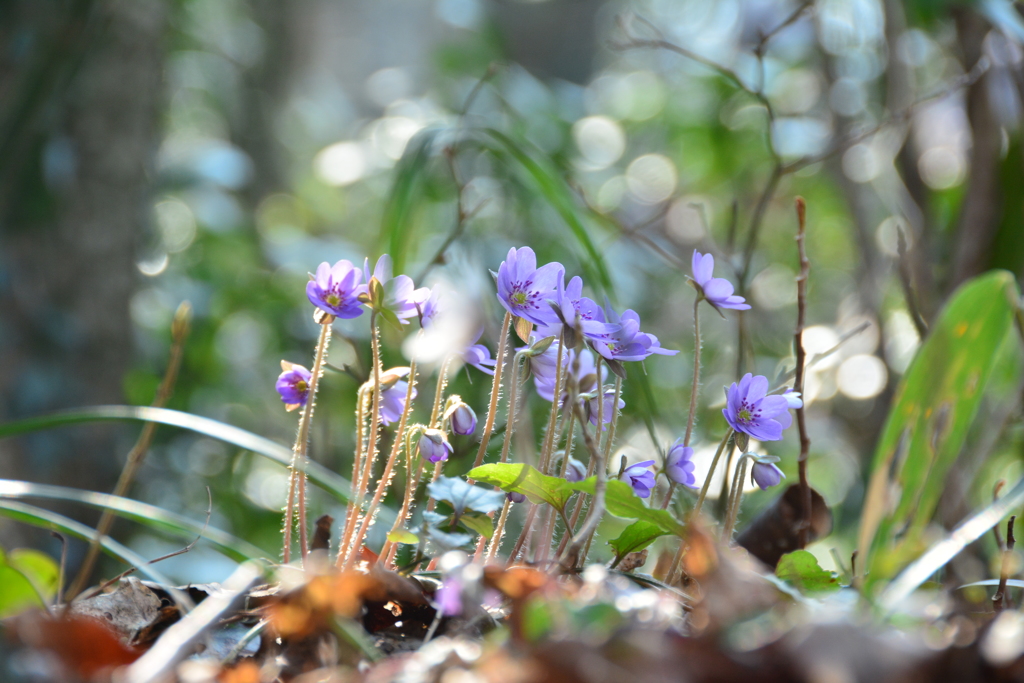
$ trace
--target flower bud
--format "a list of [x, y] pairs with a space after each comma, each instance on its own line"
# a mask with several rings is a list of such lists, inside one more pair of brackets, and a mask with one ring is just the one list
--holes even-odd
[[418, 444], [420, 455], [432, 463], [436, 463], [447, 460], [453, 449], [445, 437], [444, 433], [439, 430], [433, 429], [426, 429], [421, 436]]
[[450, 422], [452, 430], [455, 434], [466, 436], [471, 434], [475, 431], [477, 424], [477, 416], [471, 407], [464, 403], [459, 403], [452, 412], [450, 418]]
[[752, 467], [751, 474], [752, 481], [762, 490], [766, 490], [771, 487], [778, 485], [785, 476], [775, 464], [765, 459], [756, 459]]
[[587, 475], [587, 467], [581, 462], [573, 458], [570, 458], [566, 467], [565, 474], [565, 479], [570, 482], [578, 482], [584, 480]]
[[527, 498], [525, 494], [514, 492], [507, 492], [506, 496], [508, 500], [514, 503], [521, 503], [526, 502]]

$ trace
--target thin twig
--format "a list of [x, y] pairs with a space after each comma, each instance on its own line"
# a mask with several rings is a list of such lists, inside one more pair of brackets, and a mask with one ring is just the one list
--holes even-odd
[[[802, 340], [806, 316], [806, 297], [810, 263], [806, 254], [806, 205], [803, 197], [797, 197], [795, 203], [798, 221], [798, 232], [796, 238], [799, 257], [799, 274], [797, 278], [797, 321], [794, 336], [794, 347], [796, 363], [794, 389], [803, 396], [806, 355]], [[798, 461], [800, 487], [802, 506], [802, 520], [799, 530], [800, 547], [807, 547], [811, 522], [812, 500], [807, 471], [810, 443], [806, 428], [805, 401], [801, 400], [801, 407], [796, 409], [796, 413], [800, 440], [800, 453]]]

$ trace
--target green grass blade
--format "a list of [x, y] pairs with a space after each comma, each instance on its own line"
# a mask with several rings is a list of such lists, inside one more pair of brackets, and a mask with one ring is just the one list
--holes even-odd
[[607, 265], [591, 238], [580, 216], [580, 207], [557, 169], [541, 154], [533, 155], [521, 145], [496, 129], [486, 128], [481, 131], [486, 137], [481, 143], [499, 159], [522, 170], [532, 186], [555, 210], [566, 224], [589, 258], [582, 263], [590, 284], [597, 282], [608, 294], [614, 290]]
[[[887, 610], [894, 609], [915, 590], [960, 552], [987, 532], [1004, 518], [1024, 503], [1024, 479], [1020, 479], [1010, 490], [959, 526], [944, 539], [936, 543], [925, 553], [910, 565], [886, 588], [879, 601], [880, 605]], [[979, 582], [971, 585], [979, 585], [986, 582]]]
[[110, 510], [119, 516], [160, 531], [169, 532], [188, 540], [200, 535], [209, 541], [213, 547], [226, 556], [236, 561], [273, 557], [273, 555], [247, 542], [219, 529], [207, 526], [167, 510], [126, 498], [60, 486], [46, 485], [14, 480], [0, 479], [0, 498], [10, 499], [33, 498], [68, 501]]
[[[96, 535], [95, 530], [83, 524], [56, 513], [27, 504], [0, 497], [0, 515], [41, 528], [53, 530], [90, 542]], [[106, 536], [100, 539], [101, 547], [106, 553], [127, 565], [137, 567], [139, 573], [169, 589], [173, 589], [174, 584], [161, 572], [152, 565], [147, 564], [148, 560], [114, 540]], [[185, 599], [185, 604], [190, 605], [191, 601], [185, 596], [181, 595]], [[180, 590], [173, 592], [180, 594]]]
[[[153, 422], [189, 430], [230, 444], [265, 457], [287, 467], [291, 461], [292, 453], [289, 448], [256, 434], [216, 420], [170, 409], [150, 407], [115, 405], [106, 405], [60, 411], [41, 416], [0, 424], [0, 438], [4, 438], [62, 426], [99, 421], [132, 421]], [[325, 490], [342, 503], [348, 503], [351, 493], [351, 486], [348, 480], [313, 461], [309, 461], [304, 468], [311, 482]], [[392, 524], [396, 515], [394, 511], [381, 505], [377, 520], [384, 524]]]
[[864, 559], [870, 584], [890, 578], [924, 550], [923, 537], [946, 484], [946, 477], [962, 448], [999, 355], [998, 351], [1011, 331], [1019, 296], [1013, 275], [1005, 271], [993, 271], [965, 283], [954, 293], [902, 379], [876, 449], [862, 517], [858, 543], [860, 557]]
[[[0, 438], [73, 424], [100, 421], [135, 421], [152, 422], [182, 428], [211, 437], [265, 457], [286, 466], [291, 462], [292, 453], [290, 449], [263, 437], [216, 420], [164, 408], [113, 405], [66, 410], [8, 423], [0, 424]], [[351, 486], [347, 480], [314, 462], [310, 462], [305, 469], [311, 481], [331, 493], [342, 502], [348, 502]]]
[[421, 197], [425, 170], [430, 160], [430, 152], [438, 130], [428, 129], [420, 132], [410, 140], [397, 166], [392, 187], [383, 213], [380, 237], [381, 248], [391, 255], [395, 274], [403, 272], [405, 267], [414, 226], [413, 214]]

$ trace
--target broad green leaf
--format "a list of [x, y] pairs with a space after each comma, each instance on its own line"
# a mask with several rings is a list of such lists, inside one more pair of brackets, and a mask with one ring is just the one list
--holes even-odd
[[410, 140], [397, 166], [392, 186], [383, 214], [380, 235], [382, 249], [392, 257], [394, 273], [404, 272], [406, 258], [415, 226], [414, 215], [416, 207], [421, 197], [426, 168], [430, 160], [430, 151], [438, 130], [428, 129], [419, 133]]
[[644, 520], [638, 520], [625, 528], [616, 539], [610, 540], [609, 544], [616, 553], [616, 557], [620, 558], [630, 553], [640, 551], [647, 547], [657, 538], [669, 533], [658, 525]]
[[459, 522], [465, 527], [489, 539], [493, 536], [494, 530], [492, 519], [485, 514], [479, 513], [466, 513], [459, 518]]
[[394, 543], [405, 544], [417, 544], [419, 541], [419, 537], [415, 534], [405, 529], [401, 529], [396, 531], [390, 532], [387, 535], [388, 540]]
[[12, 616], [34, 607], [41, 608], [45, 607], [38, 593], [29, 580], [21, 571], [7, 564], [1, 564], [0, 569], [0, 619]]
[[17, 570], [26, 577], [44, 600], [49, 601], [57, 594], [59, 575], [59, 565], [53, 558], [37, 550], [21, 548], [10, 551], [7, 556], [7, 564]]
[[274, 557], [274, 555], [228, 533], [155, 506], [120, 497], [70, 488], [12, 480], [0, 479], [0, 496], [8, 498], [40, 498], [54, 500], [70, 501], [113, 511], [117, 515], [156, 530], [172, 533], [184, 539], [190, 540], [197, 536], [202, 536], [216, 549], [228, 557], [237, 561]]
[[[643, 520], [659, 527], [667, 533], [681, 535], [683, 531], [682, 525], [666, 510], [647, 508], [642, 499], [636, 496], [631, 486], [623, 481], [614, 480], [608, 480], [605, 497], [606, 510], [611, 514], [618, 517]], [[596, 477], [592, 477], [583, 481], [569, 484], [575, 489], [593, 495], [595, 489]]]
[[890, 578], [923, 550], [923, 533], [945, 488], [947, 475], [961, 450], [998, 356], [998, 351], [1011, 329], [1019, 294], [1013, 276], [1005, 271], [992, 271], [966, 283], [956, 290], [935, 323], [900, 383], [876, 449], [859, 532], [859, 554], [864, 559], [869, 583]]
[[468, 510], [483, 513], [495, 511], [503, 505], [505, 498], [503, 493], [471, 485], [459, 477], [447, 477], [441, 476], [434, 482], [428, 485], [428, 491], [431, 497], [450, 503], [456, 515], [460, 516]]
[[838, 578], [834, 573], [821, 568], [813, 554], [805, 550], [798, 550], [782, 556], [776, 567], [776, 576], [797, 588], [802, 592], [809, 595], [833, 592], [841, 588]]
[[564, 509], [566, 502], [576, 491], [569, 482], [562, 478], [543, 475], [539, 470], [525, 463], [495, 463], [482, 465], [470, 471], [467, 476], [472, 479], [498, 487], [505, 491], [523, 494], [533, 503], [545, 502], [559, 509]]

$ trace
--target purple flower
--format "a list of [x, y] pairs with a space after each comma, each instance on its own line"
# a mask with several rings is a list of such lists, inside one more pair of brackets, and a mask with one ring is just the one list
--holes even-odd
[[722, 308], [740, 310], [746, 310], [752, 308], [745, 301], [743, 297], [733, 295], [734, 290], [733, 286], [728, 280], [713, 277], [714, 257], [710, 254], [702, 254], [695, 250], [692, 259], [692, 269], [693, 279], [706, 300], [717, 309]]
[[388, 254], [384, 254], [378, 259], [371, 277], [368, 258], [364, 262], [364, 275], [368, 283], [373, 277], [383, 286], [384, 294], [383, 307], [393, 313], [403, 325], [408, 324], [407, 319], [419, 315], [420, 307], [427, 303], [431, 296], [429, 288], [416, 289], [413, 280], [405, 275], [392, 276], [392, 260]]
[[759, 459], [755, 459], [751, 472], [752, 481], [762, 490], [766, 490], [771, 487], [778, 485], [785, 476], [777, 466], [772, 462], [763, 461]]
[[325, 262], [321, 263], [312, 279], [306, 286], [306, 293], [309, 301], [322, 310], [338, 318], [349, 319], [359, 317], [363, 310], [358, 297], [367, 290], [360, 282], [362, 273], [348, 260], [340, 260], [332, 266]]
[[483, 329], [475, 338], [473, 344], [466, 349], [462, 355], [462, 359], [465, 363], [474, 367], [486, 374], [494, 376], [495, 372], [494, 367], [496, 364], [496, 360], [492, 358], [489, 350], [486, 346], [476, 343], [482, 335]]
[[781, 440], [783, 430], [791, 425], [792, 419], [789, 413], [789, 399], [781, 395], [765, 396], [769, 385], [767, 378], [763, 376], [754, 376], [748, 372], [741, 380], [738, 385], [734, 382], [726, 391], [727, 404], [722, 413], [732, 428], [761, 441]]
[[536, 265], [536, 255], [530, 247], [525, 247], [518, 249], [512, 248], [499, 268], [497, 279], [498, 298], [502, 305], [512, 314], [539, 325], [559, 322], [557, 316], [548, 303], [554, 296], [558, 281], [563, 277], [564, 269], [562, 265], [556, 262], [549, 263], [538, 269]]
[[282, 366], [284, 370], [279, 376], [276, 382], [276, 389], [289, 410], [305, 405], [308, 396], [311, 373], [305, 368], [299, 365], [287, 364], [282, 360]]
[[570, 458], [566, 468], [565, 479], [570, 482], [576, 482], [583, 481], [587, 475], [587, 467], [581, 462], [573, 458]]
[[447, 460], [453, 449], [441, 431], [434, 429], [425, 429], [420, 438], [418, 447], [421, 456], [433, 463], [436, 463]]
[[[552, 325], [537, 331], [540, 336], [557, 335], [563, 325], [570, 329], [574, 329], [576, 317], [578, 314], [583, 335], [588, 338], [613, 333], [618, 326], [605, 322], [605, 314], [601, 307], [592, 300], [582, 296], [583, 281], [577, 276], [571, 279], [567, 287], [564, 283], [564, 277], [559, 277], [554, 299], [550, 302], [562, 325]], [[573, 346], [572, 337], [567, 335], [568, 345]]]
[[465, 436], [473, 433], [477, 425], [477, 416], [471, 407], [464, 403], [459, 403], [451, 414], [450, 421], [452, 431], [456, 434]]
[[654, 474], [648, 468], [656, 462], [653, 460], [648, 460], [630, 466], [625, 469], [619, 477], [620, 480], [630, 484], [637, 496], [643, 498], [648, 498], [656, 482]]
[[414, 291], [416, 296], [414, 302], [417, 306], [421, 327], [425, 329], [430, 327], [433, 323], [439, 311], [439, 290], [436, 288], [432, 290], [424, 287]]
[[653, 354], [670, 355], [678, 354], [678, 350], [662, 349], [656, 335], [640, 332], [640, 317], [631, 309], [623, 312], [620, 317], [609, 304], [605, 307], [606, 319], [611, 323], [620, 325], [616, 331], [591, 340], [592, 345], [599, 354], [608, 360], [623, 361], [641, 361]]
[[[613, 389], [605, 388], [603, 396], [603, 413], [599, 399], [596, 395], [585, 402], [584, 409], [587, 418], [591, 424], [597, 426], [600, 412], [603, 424], [609, 424], [612, 420], [616, 411], [615, 398], [615, 393]], [[617, 408], [620, 410], [626, 406], [625, 402], [620, 397]], [[602, 426], [600, 430], [604, 431], [606, 427]]]
[[463, 608], [461, 596], [462, 588], [462, 582], [458, 576], [450, 576], [445, 578], [441, 585], [437, 590], [434, 597], [437, 609], [441, 612], [442, 616], [455, 616], [461, 614]]
[[[543, 400], [554, 401], [558, 344], [554, 342], [543, 354], [530, 359], [535, 388]], [[576, 372], [576, 380], [579, 393], [588, 393], [595, 390], [598, 383], [595, 356], [589, 349], [583, 349], [579, 357], [579, 366]], [[576, 352], [569, 348], [563, 356], [563, 364], [570, 373], [576, 365]], [[564, 403], [568, 394], [568, 375], [563, 381], [563, 392], [560, 402]], [[607, 365], [601, 367], [601, 384], [607, 378], [608, 372]]]
[[[380, 418], [382, 424], [387, 425], [399, 421], [405, 409], [408, 389], [408, 382], [399, 378], [407, 376], [410, 368], [394, 368], [382, 374], [382, 387], [380, 401]], [[412, 394], [413, 400], [418, 394], [414, 387]]]
[[798, 409], [803, 407], [803, 402], [801, 392], [797, 392], [790, 388], [785, 391], [782, 396], [787, 399], [788, 407], [792, 409]]
[[521, 493], [515, 492], [507, 492], [506, 496], [508, 500], [514, 503], [524, 503], [527, 499], [526, 495]]
[[694, 472], [695, 466], [692, 460], [694, 454], [692, 447], [684, 446], [681, 439], [675, 442], [666, 455], [664, 472], [671, 482], [691, 488], [697, 488]]
[[[557, 373], [559, 342], [552, 342], [545, 351], [537, 355], [529, 356], [530, 369], [538, 394], [547, 401], [553, 401]], [[563, 366], [569, 364], [572, 351], [563, 354], [562, 360]], [[515, 350], [520, 353], [529, 347], [521, 347]]]

